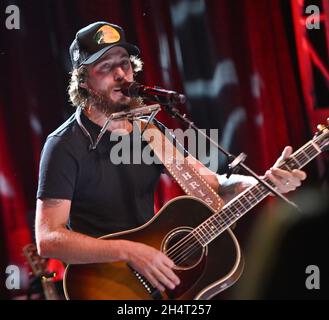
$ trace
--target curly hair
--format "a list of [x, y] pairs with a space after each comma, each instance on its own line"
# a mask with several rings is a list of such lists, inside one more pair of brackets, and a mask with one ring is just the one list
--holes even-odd
[[[89, 101], [90, 93], [86, 89], [81, 87], [79, 84], [85, 82], [88, 76], [88, 71], [87, 66], [83, 65], [76, 69], [71, 72], [71, 76], [68, 88], [69, 99], [72, 105], [76, 107], [80, 106], [83, 108], [87, 106]], [[142, 70], [143, 64], [142, 60], [136, 56], [130, 56], [130, 61], [131, 61], [134, 74], [136, 74]]]

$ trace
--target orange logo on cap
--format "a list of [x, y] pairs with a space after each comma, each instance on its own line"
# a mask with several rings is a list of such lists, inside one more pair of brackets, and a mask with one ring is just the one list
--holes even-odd
[[97, 31], [94, 37], [97, 43], [99, 44], [110, 43], [114, 43], [119, 41], [120, 39], [120, 35], [118, 31], [114, 28], [110, 26], [106, 25], [104, 25]]

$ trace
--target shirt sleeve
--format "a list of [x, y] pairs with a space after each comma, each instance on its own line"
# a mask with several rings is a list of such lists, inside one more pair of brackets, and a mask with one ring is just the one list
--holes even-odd
[[37, 194], [37, 198], [44, 198], [65, 199], [72, 200], [74, 192], [78, 171], [78, 162], [73, 152], [73, 148], [71, 148], [67, 141], [63, 140], [60, 137], [52, 136], [47, 139], [42, 151], [39, 170], [39, 178]]

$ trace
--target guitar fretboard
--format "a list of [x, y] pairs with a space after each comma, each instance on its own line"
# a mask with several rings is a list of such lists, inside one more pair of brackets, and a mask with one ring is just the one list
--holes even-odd
[[[238, 196], [225, 205], [221, 211], [214, 214], [192, 231], [193, 235], [203, 247], [208, 244], [237, 221], [245, 214], [270, 194], [270, 191], [258, 182], [258, 183], [247, 189]], [[300, 169], [312, 160], [322, 152], [321, 147], [312, 140], [307, 143], [288, 158], [279, 168], [291, 171], [295, 169]], [[263, 179], [272, 186], [274, 186], [272, 182], [267, 178]]]
[[48, 279], [43, 280], [42, 278], [42, 285], [44, 293], [46, 300], [60, 300], [58, 295], [56, 287], [54, 282], [53, 282], [49, 279]]

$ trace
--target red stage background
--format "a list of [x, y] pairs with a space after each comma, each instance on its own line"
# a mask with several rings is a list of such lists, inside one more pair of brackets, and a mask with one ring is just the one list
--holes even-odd
[[[298, 9], [305, 18], [304, 8], [309, 2], [281, 0], [242, 0], [182, 1], [146, 0], [34, 1], [14, 1], [20, 10], [21, 25], [19, 30], [7, 30], [1, 18], [0, 51], [1, 80], [0, 109], [0, 206], [1, 270], [12, 264], [23, 266], [22, 247], [33, 240], [33, 226], [39, 157], [45, 138], [73, 112], [73, 108], [69, 105], [66, 90], [68, 83], [70, 67], [68, 48], [78, 29], [97, 20], [104, 20], [123, 26], [130, 42], [135, 43], [141, 48], [141, 57], [145, 64], [143, 73], [138, 78], [139, 82], [166, 87], [186, 94], [189, 100], [184, 109], [200, 128], [219, 128], [219, 142], [236, 154], [243, 151], [248, 154], [247, 164], [261, 174], [276, 160], [285, 145], [300, 146], [310, 139], [315, 128], [316, 112], [329, 116], [328, 79], [322, 80], [326, 84], [320, 92], [314, 92], [302, 82], [306, 78], [320, 77], [319, 72], [315, 75], [300, 62], [301, 57], [308, 57], [300, 32]], [[326, 159], [322, 156], [321, 161], [308, 167], [307, 171], [310, 177], [307, 183], [321, 190], [321, 183], [326, 181]], [[157, 192], [156, 208], [181, 192], [176, 185], [164, 178]], [[245, 223], [241, 222], [237, 229], [243, 243], [249, 239], [249, 231], [254, 218], [246, 218]], [[313, 1], [323, 12], [320, 31], [329, 37], [325, 1]], [[181, 127], [180, 123], [161, 112], [160, 119], [170, 128]], [[0, 14], [5, 17], [5, 9], [12, 1], [1, 1]], [[16, 295], [2, 287], [2, 297], [9, 298]], [[321, 56], [324, 68], [328, 68], [328, 51], [325, 55]], [[219, 172], [223, 170], [225, 162], [221, 156], [221, 166]], [[306, 98], [312, 95], [314, 106]], [[316, 101], [316, 94], [322, 98]], [[1, 272], [0, 281], [5, 273]]]

